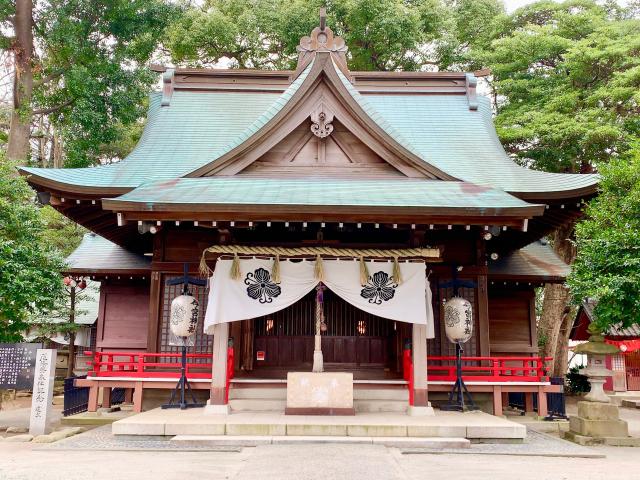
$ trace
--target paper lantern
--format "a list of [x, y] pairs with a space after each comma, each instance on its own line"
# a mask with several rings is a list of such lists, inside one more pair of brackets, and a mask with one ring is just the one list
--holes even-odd
[[170, 323], [170, 327], [173, 334], [179, 337], [187, 337], [193, 335], [196, 331], [198, 316], [198, 311], [199, 305], [197, 300], [191, 295], [180, 295], [173, 300], [171, 306]]
[[444, 306], [445, 333], [450, 341], [454, 343], [463, 343], [467, 341], [471, 338], [473, 330], [472, 305], [468, 300], [460, 297], [454, 297], [447, 301]]

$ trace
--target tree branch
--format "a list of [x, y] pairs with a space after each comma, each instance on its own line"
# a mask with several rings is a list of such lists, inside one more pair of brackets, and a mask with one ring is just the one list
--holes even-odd
[[53, 113], [63, 109], [64, 108], [74, 103], [74, 100], [69, 100], [57, 106], [41, 109], [37, 109], [32, 112], [35, 115], [41, 115], [39, 114], [45, 115]]
[[60, 69], [40, 79], [33, 82], [33, 88], [37, 88], [50, 82], [58, 78], [64, 73], [64, 69]]

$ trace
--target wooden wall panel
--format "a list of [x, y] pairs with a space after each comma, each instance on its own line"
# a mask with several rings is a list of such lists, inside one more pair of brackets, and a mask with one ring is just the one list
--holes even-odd
[[147, 350], [147, 336], [149, 320], [149, 297], [150, 293], [148, 284], [124, 283], [118, 284], [103, 282], [101, 288], [99, 316], [98, 320], [97, 345], [99, 349], [117, 350], [127, 349]]
[[532, 328], [532, 323], [535, 324], [535, 312], [534, 293], [533, 289], [525, 291], [508, 290], [506, 286], [502, 291], [490, 291], [488, 304], [489, 316], [490, 346], [492, 354], [521, 354], [526, 355], [538, 352], [537, 341], [535, 337], [535, 328]]

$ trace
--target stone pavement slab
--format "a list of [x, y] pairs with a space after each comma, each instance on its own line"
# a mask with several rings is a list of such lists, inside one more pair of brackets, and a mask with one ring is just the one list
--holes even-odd
[[438, 437], [460, 437], [474, 439], [503, 439], [520, 440], [526, 437], [526, 426], [479, 411], [466, 413], [437, 411], [435, 416], [410, 416], [400, 413], [358, 413], [353, 416], [321, 416], [287, 415], [275, 412], [242, 412], [225, 415], [214, 415], [205, 413], [204, 409], [174, 410], [155, 409], [114, 422], [111, 429], [115, 435], [239, 435], [246, 436], [265, 435], [272, 436], [276, 435], [365, 436], [402, 437], [413, 436]]

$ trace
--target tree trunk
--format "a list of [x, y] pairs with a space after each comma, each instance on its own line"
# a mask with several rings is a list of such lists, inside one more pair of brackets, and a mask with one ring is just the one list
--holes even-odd
[[[557, 376], [563, 376], [565, 372], [562, 368], [566, 368], [566, 358], [560, 358], [566, 355], [566, 345], [568, 341], [568, 333], [563, 326], [571, 322], [568, 305], [569, 299], [569, 290], [562, 284], [547, 284], [545, 287], [541, 318], [538, 325], [538, 335], [541, 345], [541, 355], [553, 358], [553, 374]], [[571, 264], [576, 256], [575, 245], [570, 241], [573, 233], [575, 222], [571, 222], [555, 231], [553, 237], [553, 249], [565, 263]]]
[[13, 101], [7, 150], [7, 156], [9, 160], [23, 163], [28, 159], [30, 147], [30, 129], [32, 117], [32, 109], [31, 104], [33, 84], [32, 59], [33, 44], [32, 23], [32, 16], [33, 4], [32, 0], [17, 0], [16, 9], [13, 23], [15, 35], [15, 40], [12, 46], [14, 57]]
[[[75, 332], [71, 331], [69, 334], [68, 363], [67, 373], [66, 377], [68, 378], [73, 376], [73, 373], [75, 365]], [[70, 292], [70, 309], [69, 322], [73, 324], [75, 321], [76, 293], [76, 287], [71, 287]]]

